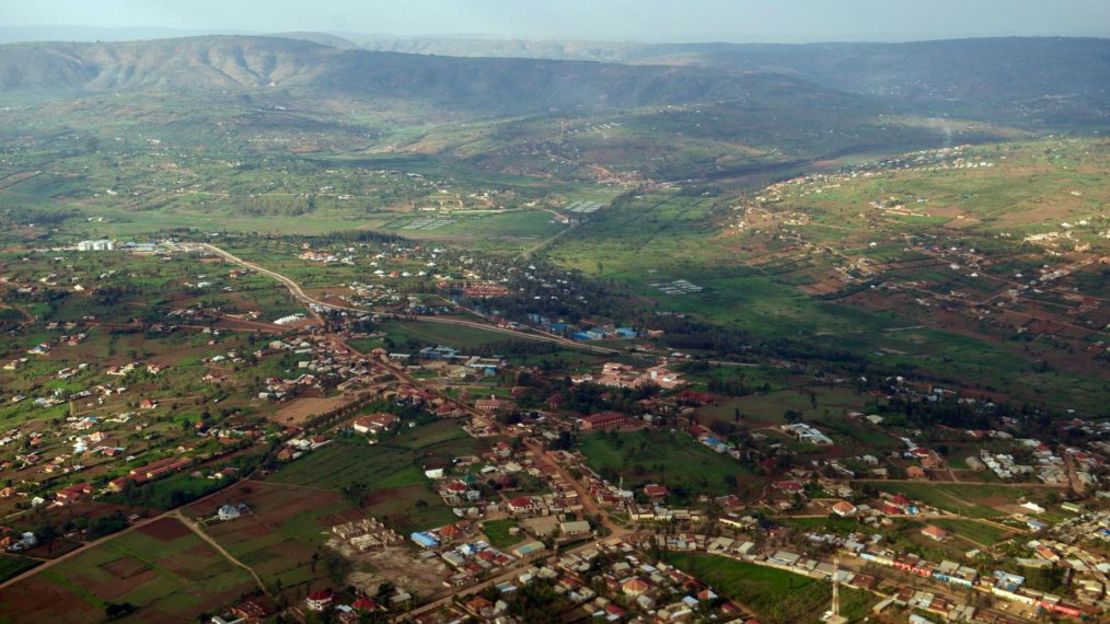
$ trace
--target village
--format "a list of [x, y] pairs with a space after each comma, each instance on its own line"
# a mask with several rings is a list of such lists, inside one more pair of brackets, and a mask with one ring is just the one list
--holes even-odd
[[[148, 505], [195, 510], [197, 529], [234, 545], [236, 528], [264, 521], [277, 510], [260, 497], [280, 482], [307, 483], [375, 455], [403, 457], [393, 470], [411, 470], [396, 491], [363, 480], [341, 479], [334, 486], [353, 506], [322, 521], [321, 547], [373, 572], [350, 583], [313, 578], [300, 598], [254, 595], [213, 617], [212, 622], [260, 621], [281, 611], [302, 619], [323, 611], [350, 622], [367, 613], [436, 623], [472, 618], [499, 623], [519, 621], [519, 602], [532, 586], [553, 589], [556, 608], [610, 621], [686, 621], [710, 614], [721, 620], [758, 620], [758, 613], [684, 567], [675, 552], [714, 556], [865, 592], [849, 606], [875, 615], [915, 609], [954, 621], [1027, 622], [1041, 613], [1078, 618], [1105, 610], [1107, 574], [1105, 423], [1076, 418], [1030, 436], [1025, 421], [988, 400], [896, 377], [856, 382], [874, 406], [826, 414], [785, 401], [771, 411], [751, 413], [744, 396], [713, 392], [686, 355], [658, 345], [662, 330], [605, 319], [571, 322], [540, 307], [509, 320], [487, 304], [516, 290], [516, 281], [493, 282], [479, 268], [458, 276], [380, 270], [379, 280], [434, 279], [440, 295], [415, 295], [374, 282], [357, 282], [358, 298], [323, 294], [304, 311], [270, 315], [230, 314], [216, 307], [180, 306], [145, 323], [117, 323], [193, 349], [195, 360], [184, 364], [174, 354], [113, 356], [110, 364], [72, 354], [104, 340], [104, 320], [91, 318], [49, 325], [45, 338], [7, 360], [7, 375], [46, 370], [57, 383], [17, 390], [3, 399], [20, 410], [54, 410], [52, 420], [28, 418], [2, 431], [3, 503], [10, 514], [2, 545], [12, 554], [44, 558], [81, 550], [105, 531], [124, 531], [162, 517]], [[602, 350], [570, 366], [540, 367], [529, 349], [516, 350], [518, 335]], [[426, 318], [448, 318], [462, 310], [505, 340], [452, 343], [449, 331], [428, 339]], [[920, 411], [958, 405], [971, 425], [946, 424], [944, 442], [909, 422], [886, 428], [906, 405]], [[1016, 496], [989, 504], [1005, 511], [979, 517], [979, 502], [945, 499], [944, 489], [1001, 483]], [[240, 266], [225, 278], [210, 265], [206, 273], [190, 272], [193, 287], [255, 279], [255, 270]], [[1067, 584], [1025, 586], [1027, 569], [1067, 571]], [[74, 514], [112, 504], [111, 523], [77, 526]], [[401, 250], [406, 265], [445, 261], [442, 251]], [[524, 267], [521, 278], [549, 290], [560, 282]], [[414, 525], [394, 509], [411, 504], [429, 518]], [[850, 443], [856, 434], [883, 441], [866, 453]], [[197, 247], [173, 245], [168, 253], [195, 257]], [[722, 475], [718, 483], [696, 476], [700, 469]], [[641, 457], [654, 453], [666, 464], [657, 468]], [[193, 400], [175, 384], [188, 377]], [[356, 315], [343, 307], [375, 305]], [[262, 492], [235, 494], [243, 483]]]

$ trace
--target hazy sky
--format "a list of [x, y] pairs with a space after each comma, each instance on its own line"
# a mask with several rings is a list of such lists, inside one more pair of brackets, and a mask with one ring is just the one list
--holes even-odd
[[1110, 35], [1110, 0], [0, 0], [0, 27], [58, 25], [115, 28], [149, 27], [194, 30], [268, 32], [308, 30], [405, 36], [432, 35], [487, 35], [500, 37], [662, 41], [778, 41], [891, 40], [1007, 35]]

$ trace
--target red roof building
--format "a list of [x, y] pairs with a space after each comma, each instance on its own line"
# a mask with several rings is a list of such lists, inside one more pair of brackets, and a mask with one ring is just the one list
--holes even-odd
[[306, 599], [307, 608], [313, 611], [321, 612], [325, 610], [331, 605], [334, 600], [334, 593], [329, 589], [325, 589], [309, 593]]
[[587, 431], [615, 429], [621, 427], [626, 424], [627, 419], [624, 415], [617, 412], [610, 411], [593, 414], [580, 419], [582, 429]]

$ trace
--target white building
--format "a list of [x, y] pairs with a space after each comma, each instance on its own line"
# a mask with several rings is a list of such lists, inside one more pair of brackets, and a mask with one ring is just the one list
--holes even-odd
[[114, 241], [106, 239], [100, 239], [96, 240], [90, 240], [80, 241], [77, 246], [78, 251], [107, 251], [114, 250], [115, 246]]

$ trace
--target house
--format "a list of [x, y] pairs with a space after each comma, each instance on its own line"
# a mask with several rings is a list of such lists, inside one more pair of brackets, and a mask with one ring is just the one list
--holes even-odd
[[564, 536], [573, 536], [586, 535], [590, 533], [591, 529], [589, 522], [582, 520], [577, 521], [569, 521], [561, 523], [560, 528], [561, 531]]
[[437, 537], [428, 532], [414, 532], [410, 534], [410, 538], [418, 545], [424, 548], [433, 548], [439, 545], [439, 541]]
[[245, 504], [235, 505], [225, 504], [218, 509], [217, 516], [220, 521], [230, 521], [238, 518], [249, 509]]
[[1046, 509], [1042, 506], [1036, 503], [1030, 501], [1022, 504], [1021, 507], [1035, 513], [1041, 514], [1045, 513]]
[[351, 604], [352, 608], [357, 611], [371, 612], [378, 611], [382, 611], [385, 609], [381, 605], [371, 598], [365, 597], [360, 597]]
[[334, 601], [334, 595], [330, 588], [309, 593], [306, 599], [306, 604], [309, 610], [318, 612], [322, 612], [328, 609]]
[[832, 512], [841, 517], [850, 517], [855, 515], [858, 509], [852, 504], [846, 501], [839, 501], [832, 506]]
[[804, 485], [797, 481], [788, 480], [786, 481], [780, 481], [773, 484], [774, 488], [787, 493], [794, 494], [800, 494], [805, 491]]
[[915, 480], [926, 480], [927, 476], [923, 468], [919, 466], [910, 466], [906, 468], [906, 475], [908, 479]]
[[653, 499], [664, 499], [668, 494], [668, 490], [666, 486], [658, 484], [648, 484], [643, 489], [645, 495]]
[[83, 497], [92, 493], [93, 487], [87, 483], [78, 483], [66, 487], [60, 490], [56, 493], [55, 498], [60, 504], [70, 504], [75, 502]]
[[929, 525], [921, 529], [921, 534], [936, 541], [942, 541], [947, 537], [947, 533], [942, 529], [933, 525]]
[[480, 399], [475, 402], [475, 409], [479, 411], [487, 414], [507, 411], [511, 410], [514, 406], [513, 402], [498, 399], [492, 396], [487, 399]]
[[384, 412], [380, 412], [372, 415], [358, 417], [352, 422], [352, 427], [357, 433], [364, 434], [375, 434], [392, 428], [399, 422], [399, 418], [395, 415]]
[[231, 612], [234, 616], [248, 622], [261, 622], [267, 620], [265, 619], [277, 612], [277, 607], [271, 600], [264, 596], [259, 595], [246, 598], [236, 606], [232, 607]]
[[610, 411], [593, 414], [579, 419], [580, 427], [585, 431], [606, 430], [619, 428], [625, 425], [627, 420], [625, 416], [617, 412]]
[[631, 577], [623, 582], [621, 586], [622, 593], [629, 597], [636, 598], [648, 592], [650, 588], [650, 584], [646, 581], [637, 577]]
[[176, 471], [188, 466], [191, 462], [190, 458], [176, 456], [173, 456], [142, 466], [135, 468], [130, 471], [130, 475], [136, 482], [142, 482], [154, 479]]
[[521, 496], [511, 499], [508, 503], [508, 510], [515, 515], [519, 515], [532, 512], [534, 509], [535, 503], [533, 498], [529, 496]]
[[488, 617], [492, 615], [494, 603], [479, 595], [465, 602], [463, 605], [466, 611], [479, 618]]

